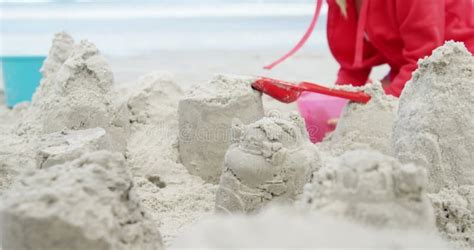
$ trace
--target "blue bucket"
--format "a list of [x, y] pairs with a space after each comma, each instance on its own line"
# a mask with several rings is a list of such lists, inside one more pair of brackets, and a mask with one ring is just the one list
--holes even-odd
[[39, 85], [42, 76], [40, 70], [46, 57], [44, 56], [6, 56], [1, 58], [3, 73], [3, 79], [5, 90], [6, 103], [8, 107], [12, 107], [21, 102], [27, 101], [31, 101], [33, 95]]

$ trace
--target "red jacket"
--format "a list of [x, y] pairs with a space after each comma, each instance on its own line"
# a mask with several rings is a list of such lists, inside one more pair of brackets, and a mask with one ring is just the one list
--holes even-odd
[[[327, 38], [331, 52], [340, 65], [336, 84], [351, 84], [357, 86], [364, 85], [368, 80], [372, 67], [387, 63], [391, 68], [389, 76], [390, 84], [385, 90], [387, 94], [399, 96], [406, 83], [410, 79], [419, 59], [431, 54], [432, 50], [444, 44], [446, 40], [462, 41], [470, 51], [474, 54], [474, 0], [364, 0], [358, 16], [354, 0], [347, 0], [347, 17], [343, 16], [341, 11], [334, 0], [328, 0]], [[315, 15], [310, 27], [304, 37], [292, 51], [276, 62], [265, 68], [270, 69], [290, 56], [302, 47], [314, 28], [323, 0], [318, 0]]]
[[[343, 16], [334, 0], [328, 0], [329, 7], [328, 12], [327, 37], [331, 52], [340, 65], [340, 69], [338, 75], [337, 84], [345, 84], [349, 83], [357, 86], [364, 85], [367, 81], [372, 67], [378, 65], [386, 63], [392, 68], [389, 75], [390, 85], [385, 89], [388, 94], [399, 96], [407, 81], [411, 79], [412, 73], [417, 69], [417, 60], [431, 54], [432, 50], [444, 44], [446, 40], [462, 41], [470, 51], [474, 54], [474, 5], [472, 0], [364, 0], [358, 18], [353, 0], [347, 0], [347, 18]], [[356, 37], [359, 30], [359, 39]], [[356, 49], [358, 43], [361, 45]], [[356, 55], [358, 50], [359, 56]]]

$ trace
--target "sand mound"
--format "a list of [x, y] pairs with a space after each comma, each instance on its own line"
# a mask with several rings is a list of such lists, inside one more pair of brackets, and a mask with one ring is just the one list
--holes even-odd
[[5, 249], [114, 249], [161, 249], [161, 237], [155, 226], [147, 217], [134, 193], [132, 181], [126, 169], [123, 157], [119, 154], [114, 154], [103, 151], [99, 151], [84, 156], [72, 162], [26, 173], [12, 187], [11, 191], [6, 194], [1, 213], [3, 237], [3, 245]]
[[349, 150], [358, 149], [374, 149], [388, 155], [392, 155], [391, 141], [392, 133], [392, 128], [397, 109], [398, 102], [396, 98], [384, 94], [381, 84], [378, 81], [363, 87], [354, 88], [356, 87], [343, 86], [339, 87], [347, 90], [356, 91], [364, 91], [373, 97], [367, 104], [351, 102], [345, 107], [334, 132], [319, 145], [321, 149], [328, 152], [335, 157]]
[[[290, 115], [289, 119], [263, 118], [262, 96], [249, 87], [254, 78], [218, 75], [207, 84], [197, 86], [185, 95], [171, 76], [155, 73], [144, 76], [132, 85], [117, 89], [108, 63], [95, 46], [85, 40], [76, 45], [67, 33], [58, 33], [42, 70], [43, 78], [31, 104], [20, 104], [12, 112], [0, 106], [0, 190], [5, 248], [140, 249], [161, 249], [162, 243], [156, 228], [160, 228], [165, 245], [190, 226], [192, 230], [176, 239], [176, 246], [214, 248], [232, 247], [313, 248], [327, 247], [400, 249], [427, 247], [449, 248], [441, 240], [429, 234], [437, 225], [442, 234], [467, 249], [472, 248], [473, 198], [473, 82], [474, 60], [460, 44], [450, 43], [436, 50], [432, 57], [421, 61], [420, 68], [402, 96], [398, 110], [398, 100], [384, 95], [379, 82], [361, 88], [341, 87], [368, 92], [373, 98], [368, 104], [351, 103], [346, 107], [335, 131], [323, 142], [314, 146], [310, 144], [303, 122], [298, 115]], [[226, 212], [253, 212], [252, 216], [215, 217], [208, 221], [191, 226], [203, 217], [214, 213], [214, 209]], [[261, 210], [279, 203], [295, 203], [297, 208]], [[441, 192], [430, 194], [431, 204], [425, 193], [427, 178], [425, 168], [429, 170], [430, 189]], [[404, 164], [390, 156], [398, 156]], [[3, 193], [16, 180], [11, 189]], [[220, 186], [214, 185], [220, 178]]]
[[428, 169], [430, 178], [429, 187], [431, 191], [437, 191], [444, 187], [474, 184], [474, 62], [474, 58], [467, 50], [462, 43], [448, 42], [445, 45], [435, 50], [431, 56], [420, 61], [418, 70], [414, 73], [413, 78], [407, 85], [400, 98], [400, 106], [394, 126], [393, 146], [397, 157], [403, 162], [413, 162]]
[[[75, 159], [83, 153], [104, 149], [124, 152], [129, 132], [129, 116], [127, 107], [115, 102], [116, 96], [112, 93], [113, 78], [112, 73], [108, 64], [95, 46], [87, 41], [83, 41], [75, 46], [73, 40], [67, 33], [58, 33], [55, 37], [49, 54], [41, 70], [43, 77], [30, 105], [24, 103], [17, 105], [12, 111], [0, 112], [2, 119], [9, 120], [9, 124], [0, 123], [0, 140], [0, 191], [8, 187], [14, 177], [21, 171], [43, 166], [45, 162], [49, 166]], [[96, 129], [102, 128], [107, 132], [97, 137]]]
[[230, 145], [230, 133], [232, 121], [236, 117], [246, 124], [254, 122], [263, 117], [263, 106], [261, 96], [259, 92], [253, 90], [249, 85], [256, 79], [225, 75], [216, 75], [209, 83], [197, 86], [185, 97], [179, 102], [179, 123], [180, 131], [179, 146], [180, 158], [190, 173], [199, 176], [204, 180], [213, 183], [218, 183], [222, 170], [222, 165], [226, 150]]
[[260, 214], [249, 216], [240, 215], [228, 216], [216, 216], [200, 222], [183, 235], [177, 238], [170, 249], [196, 248], [203, 249], [320, 249], [351, 249], [355, 248], [366, 249], [451, 249], [450, 245], [434, 234], [407, 229], [401, 230], [390, 230], [369, 228], [318, 213], [297, 211], [293, 209], [281, 208], [274, 208]]
[[179, 163], [178, 144], [178, 103], [183, 94], [178, 85], [169, 74], [152, 73], [143, 77], [133, 84], [134, 89], [128, 100], [128, 106], [131, 112], [132, 132], [128, 144], [127, 157], [136, 185], [136, 189], [145, 206], [160, 227], [165, 245], [178, 234], [185, 225], [191, 224], [204, 216], [212, 213], [215, 201], [215, 185], [207, 184], [198, 176], [190, 175], [186, 168]]
[[[133, 84], [134, 90], [128, 100], [127, 105], [131, 113], [132, 133], [129, 142], [127, 157], [133, 162], [132, 169], [136, 172], [149, 168], [148, 164], [158, 163], [162, 161], [170, 161], [174, 163], [178, 161], [177, 145], [178, 141], [178, 120], [177, 109], [179, 100], [183, 94], [177, 83], [173, 80], [171, 75], [156, 73], [151, 73], [139, 79]], [[150, 160], [146, 157], [154, 157]]]
[[131, 114], [130, 119], [132, 123], [140, 123], [144, 124], [149, 123], [164, 123], [171, 120], [176, 121], [177, 119], [177, 100], [183, 96], [183, 92], [176, 82], [174, 81], [172, 76], [164, 73], [153, 72], [142, 77], [134, 84], [133, 92], [128, 101], [128, 106]]
[[71, 161], [86, 153], [100, 150], [113, 149], [105, 130], [101, 128], [92, 128], [94, 129], [76, 130], [70, 130], [54, 133], [36, 136], [19, 136], [13, 133], [4, 134], [0, 134], [0, 172], [0, 194], [2, 193], [2, 189], [6, 189], [11, 184], [13, 179], [21, 172], [38, 168], [45, 168]]
[[63, 32], [56, 36], [48, 57], [42, 70], [44, 77], [38, 90], [34, 97], [28, 112], [17, 133], [21, 134], [33, 132], [43, 134], [58, 132], [68, 129], [77, 130], [100, 127], [105, 129], [112, 142], [113, 147], [118, 151], [124, 151], [129, 130], [128, 108], [116, 104], [112, 95], [113, 75], [109, 66], [105, 59], [94, 45], [87, 41], [82, 41], [77, 45], [72, 46], [73, 40]]
[[395, 159], [375, 151], [356, 150], [347, 152], [331, 161], [328, 165], [315, 172], [312, 182], [306, 186], [302, 201], [304, 206], [329, 214], [352, 219], [370, 225], [381, 227], [398, 228], [417, 227], [435, 230], [434, 213], [424, 191], [427, 178], [423, 168], [412, 165], [402, 165]]
[[240, 121], [234, 123], [233, 128], [234, 144], [230, 146], [225, 157], [222, 174], [216, 200], [216, 210], [228, 212], [252, 212], [270, 203], [292, 202], [302, 191], [304, 185], [309, 181], [311, 173], [318, 168], [318, 156], [314, 147], [310, 142], [306, 132], [302, 118], [295, 114], [287, 120], [276, 118], [264, 118], [245, 127]]

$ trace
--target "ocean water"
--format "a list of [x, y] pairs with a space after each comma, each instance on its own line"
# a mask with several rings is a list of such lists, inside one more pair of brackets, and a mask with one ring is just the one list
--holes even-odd
[[[47, 53], [53, 33], [63, 30], [69, 32], [77, 39], [87, 39], [93, 41], [104, 53], [112, 55], [135, 55], [148, 54], [162, 50], [184, 50], [209, 49], [254, 50], [289, 49], [301, 38], [309, 24], [315, 8], [315, 1], [311, 0], [196, 0], [114, 1], [84, 1], [62, 0], [10, 1], [0, 0], [0, 23], [1, 35], [0, 43], [2, 55], [35, 55]], [[327, 50], [325, 31], [327, 10], [323, 9], [318, 25], [307, 46], [322, 50]]]

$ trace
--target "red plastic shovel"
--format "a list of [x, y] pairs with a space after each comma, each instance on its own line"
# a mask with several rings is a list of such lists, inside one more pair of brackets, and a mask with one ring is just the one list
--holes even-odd
[[296, 84], [279, 80], [263, 77], [261, 77], [252, 84], [253, 88], [274, 98], [284, 103], [291, 103], [297, 100], [303, 92], [307, 91], [346, 99], [361, 103], [366, 103], [371, 100], [371, 96], [367, 94], [362, 91], [355, 92], [335, 89], [322, 86], [314, 83], [304, 82]]

